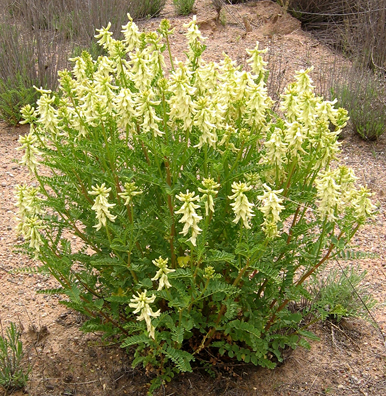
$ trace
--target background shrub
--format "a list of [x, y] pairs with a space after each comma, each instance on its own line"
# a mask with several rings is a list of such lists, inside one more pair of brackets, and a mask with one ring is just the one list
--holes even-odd
[[61, 42], [55, 33], [52, 33], [48, 36], [39, 31], [34, 32], [23, 28], [22, 24], [12, 24], [7, 18], [0, 21], [0, 117], [11, 125], [15, 125], [21, 120], [20, 108], [26, 104], [34, 104], [38, 96], [38, 94], [32, 86], [55, 89], [57, 85], [57, 73], [58, 69], [63, 68], [67, 65], [67, 54], [61, 51]]
[[320, 0], [289, 0], [288, 10], [297, 18], [301, 20], [303, 28], [312, 31], [318, 38], [331, 45], [341, 50], [348, 55], [358, 63], [363, 66], [381, 70], [386, 68], [386, 47], [384, 44], [386, 41], [386, 12], [384, 0], [344, 0], [340, 1]]
[[350, 117], [350, 122], [354, 130], [362, 139], [371, 141], [376, 140], [386, 131], [386, 98], [385, 79], [383, 73], [374, 71], [367, 69], [360, 65], [351, 65], [347, 63], [343, 63], [336, 58], [335, 61], [330, 61], [323, 66], [319, 80], [320, 88], [321, 92], [332, 100], [337, 100], [338, 105], [347, 109]]
[[189, 15], [193, 10], [195, 0], [173, 0], [173, 3], [175, 8], [178, 15]]

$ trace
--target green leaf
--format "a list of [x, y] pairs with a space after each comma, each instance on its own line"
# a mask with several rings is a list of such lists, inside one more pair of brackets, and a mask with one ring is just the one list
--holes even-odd
[[193, 356], [189, 353], [185, 351], [179, 350], [176, 349], [170, 346], [169, 345], [166, 351], [164, 351], [165, 355], [171, 359], [175, 364], [179, 371], [184, 372], [192, 372], [192, 367], [191, 369], [190, 361], [194, 361], [195, 360]]
[[93, 303], [95, 307], [99, 310], [101, 310], [104, 304], [104, 300], [102, 299], [96, 299], [98, 300], [94, 300]]
[[177, 342], [180, 346], [182, 344], [183, 340], [184, 332], [184, 328], [180, 326], [177, 326], [179, 327], [173, 329], [172, 332], [172, 337], [173, 341]]
[[208, 254], [204, 261], [207, 263], [218, 262], [234, 262], [235, 258], [234, 254], [223, 251], [215, 250], [211, 249]]
[[124, 339], [121, 345], [121, 349], [122, 348], [128, 347], [133, 345], [144, 344], [148, 346], [152, 341], [147, 335], [141, 334], [139, 335], [135, 335]]

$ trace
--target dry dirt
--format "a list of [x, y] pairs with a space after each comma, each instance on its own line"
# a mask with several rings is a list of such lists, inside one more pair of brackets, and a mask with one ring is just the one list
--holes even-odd
[[[379, 303], [373, 314], [378, 324], [376, 328], [360, 320], [344, 320], [339, 326], [329, 323], [315, 325], [312, 329], [321, 339], [313, 343], [310, 352], [300, 348], [289, 354], [281, 366], [271, 371], [244, 365], [230, 370], [217, 368], [217, 378], [211, 378], [203, 371], [198, 370], [191, 374], [182, 375], [158, 391], [157, 395], [330, 395], [352, 396], [357, 395], [380, 396], [385, 394], [386, 383], [385, 366], [386, 351], [382, 333], [386, 334], [385, 282], [386, 276], [386, 225], [385, 211], [386, 171], [385, 136], [375, 143], [365, 143], [349, 131], [342, 143], [342, 161], [355, 169], [360, 183], [367, 184], [375, 193], [374, 199], [379, 203], [379, 213], [376, 219], [364, 227], [356, 237], [355, 243], [364, 251], [376, 253], [379, 258], [363, 260], [360, 266], [368, 272], [365, 280]], [[19, 268], [36, 264], [13, 252], [17, 239], [14, 231], [16, 212], [13, 195], [15, 185], [28, 181], [29, 177], [25, 169], [17, 165], [22, 153], [16, 151], [18, 136], [26, 132], [24, 128], [9, 128], [0, 123], [0, 319], [4, 327], [11, 321], [20, 323], [26, 353], [25, 362], [30, 364], [32, 369], [25, 393], [34, 396], [101, 396], [146, 395], [146, 386], [149, 380], [142, 371], [131, 369], [129, 357], [118, 346], [103, 344], [98, 334], [83, 334], [79, 330], [82, 317], [58, 304], [58, 297], [36, 294], [39, 290], [54, 286], [54, 282], [45, 276], [13, 272]], [[269, 49], [270, 66], [288, 76], [294, 71], [314, 64], [316, 68], [331, 57], [331, 51], [301, 30], [299, 22], [284, 14], [275, 2], [263, 1], [235, 6], [225, 6], [219, 20], [209, 0], [197, 0], [196, 5], [197, 17], [204, 35], [208, 37], [205, 59], [219, 60], [223, 51], [241, 64], [245, 64], [246, 57], [245, 48], [253, 48], [256, 40]], [[190, 17], [176, 17], [170, 1], [161, 15], [170, 19], [176, 30], [173, 40], [173, 53], [182, 59], [185, 46], [182, 26]], [[160, 18], [140, 23], [141, 29], [156, 28]]]

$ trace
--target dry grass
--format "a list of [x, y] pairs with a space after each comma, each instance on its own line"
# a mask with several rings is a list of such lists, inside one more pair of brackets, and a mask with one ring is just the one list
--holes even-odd
[[301, 20], [304, 28], [308, 30], [312, 30], [319, 38], [332, 45], [340, 49], [352, 58], [364, 65], [369, 66], [374, 69], [379, 69], [386, 70], [386, 5], [384, 0], [290, 0], [289, 5], [289, 11], [296, 17]]

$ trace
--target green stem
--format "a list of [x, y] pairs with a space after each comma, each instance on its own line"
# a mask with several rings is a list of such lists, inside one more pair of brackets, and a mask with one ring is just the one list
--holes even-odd
[[[325, 262], [330, 258], [332, 252], [336, 245], [331, 243], [328, 250], [324, 256], [316, 265], [311, 268], [295, 283], [295, 287], [297, 287], [304, 283], [305, 280], [310, 276]], [[285, 308], [290, 300], [288, 298], [283, 301], [269, 320], [265, 328], [266, 333], [272, 325], [278, 313]], [[343, 237], [344, 231], [342, 231], [337, 238], [337, 242]], [[355, 234], [359, 227], [359, 223], [355, 228], [353, 234]], [[272, 303], [270, 308], [273, 308]]]
[[167, 45], [169, 56], [170, 61], [171, 65], [172, 71], [175, 71], [174, 66], [174, 65], [171, 52], [170, 44], [168, 34], [165, 35], [165, 36], [167, 44]]
[[[167, 198], [167, 202], [170, 214], [172, 219], [172, 223], [170, 233], [169, 242], [171, 254], [171, 261], [172, 267], [174, 270], [177, 266], [176, 260], [176, 256], [174, 250], [174, 239], [176, 231], [175, 230], [175, 225], [174, 212], [173, 201], [172, 196], [168, 194]], [[166, 181], [169, 187], [171, 187], [172, 183], [170, 169], [169, 161], [165, 158], [166, 180]]]
[[292, 163], [291, 166], [290, 171], [288, 175], [287, 181], [283, 192], [283, 196], [286, 197], [287, 197], [293, 175], [294, 174], [297, 163], [297, 159], [295, 158]]

